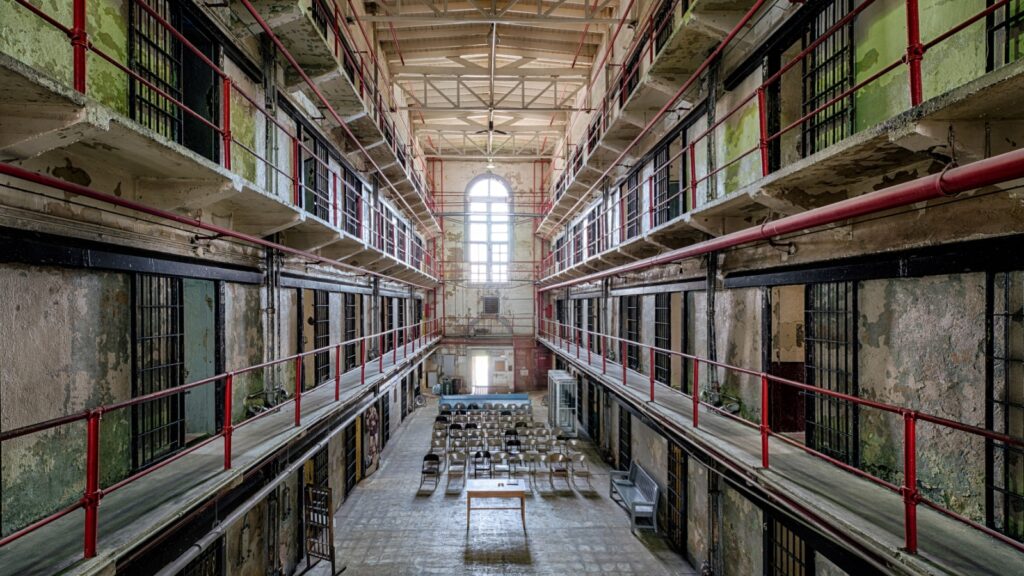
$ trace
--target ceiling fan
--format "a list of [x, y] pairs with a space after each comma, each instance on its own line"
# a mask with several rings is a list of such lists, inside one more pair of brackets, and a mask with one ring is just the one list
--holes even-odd
[[493, 112], [492, 110], [489, 114], [488, 125], [486, 129], [481, 129], [474, 132], [475, 135], [482, 134], [496, 134], [506, 136], [509, 134], [507, 132], [500, 129], [497, 129], [494, 127]]

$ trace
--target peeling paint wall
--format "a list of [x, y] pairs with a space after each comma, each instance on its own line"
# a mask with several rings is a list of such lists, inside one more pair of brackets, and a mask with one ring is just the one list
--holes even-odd
[[[716, 343], [719, 360], [731, 365], [757, 369], [762, 364], [761, 334], [762, 296], [759, 287], [733, 290], [721, 290], [716, 293]], [[718, 373], [724, 404], [737, 403], [741, 417], [754, 422], [760, 422], [760, 380], [755, 377], [719, 368]]]
[[[0, 301], [0, 345], [0, 425], [7, 430], [131, 397], [130, 330], [130, 279], [123, 274], [8, 264], [0, 267], [0, 292], [6, 296]], [[85, 423], [78, 423], [4, 443], [2, 454], [2, 533], [9, 533], [80, 498], [84, 489]], [[101, 486], [108, 485], [126, 476], [130, 466], [130, 411], [122, 410], [106, 414], [101, 423]]]
[[688, 458], [687, 517], [687, 544], [688, 558], [693, 566], [698, 567], [709, 559], [708, 552], [709, 548], [708, 521], [709, 508], [708, 481], [709, 469], [695, 458]]
[[[261, 288], [257, 286], [228, 283], [225, 286], [225, 330], [225, 368], [229, 371], [262, 363], [264, 359], [264, 339], [263, 317], [261, 303]], [[247, 405], [252, 405], [253, 401], [246, 402], [246, 397], [263, 391], [266, 371], [258, 370], [238, 375], [233, 379], [232, 418], [235, 423], [245, 418]]]
[[251, 509], [244, 517], [229, 527], [225, 535], [225, 553], [226, 573], [232, 576], [262, 576], [267, 573], [266, 560], [266, 552], [265, 529], [268, 510], [268, 501], [264, 500]]
[[[862, 397], [897, 405], [981, 427], [985, 425], [985, 276], [982, 272], [911, 279], [893, 279], [861, 282], [859, 290], [860, 389]], [[978, 521], [984, 521], [984, 443], [980, 438], [921, 422], [917, 431], [918, 484], [923, 496]], [[861, 445], [863, 469], [897, 484], [902, 480], [903, 419], [899, 416], [861, 409]]]
[[745, 78], [738, 87], [728, 92], [720, 90], [718, 99], [715, 103], [717, 119], [725, 118], [727, 114], [732, 114], [714, 130], [712, 140], [715, 150], [715, 169], [724, 168], [714, 176], [716, 198], [720, 198], [745, 186], [760, 178], [760, 154], [757, 147], [760, 139], [760, 128], [758, 104], [756, 98], [738, 108], [741, 101], [754, 91], [762, 82], [762, 75], [759, 69]]
[[726, 483], [723, 483], [722, 494], [722, 539], [724, 566], [724, 574], [753, 575], [763, 573], [763, 513], [756, 505]]

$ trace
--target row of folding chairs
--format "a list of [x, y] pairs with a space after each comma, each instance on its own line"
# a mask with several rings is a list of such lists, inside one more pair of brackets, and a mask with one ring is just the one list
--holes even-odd
[[[536, 483], [536, 475], [547, 473], [549, 483], [553, 490], [555, 478], [560, 478], [576, 489], [576, 478], [584, 478], [588, 486], [592, 491], [591, 472], [585, 454], [578, 452], [568, 455], [560, 453], [541, 454], [524, 452], [517, 454], [499, 451], [478, 450], [476, 451], [454, 451], [447, 454], [445, 460], [447, 464], [447, 477], [446, 490], [451, 486], [453, 479], [459, 479], [464, 483], [467, 476], [491, 478], [503, 475], [510, 479], [517, 478], [522, 475], [531, 481], [531, 489]], [[432, 477], [435, 488], [439, 482], [440, 470], [440, 458], [437, 454], [431, 453], [424, 458], [424, 465], [420, 486]]]

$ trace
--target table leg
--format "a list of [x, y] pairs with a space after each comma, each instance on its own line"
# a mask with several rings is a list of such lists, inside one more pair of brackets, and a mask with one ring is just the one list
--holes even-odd
[[522, 524], [524, 532], [526, 531], [525, 518], [525, 496], [520, 496], [520, 502], [521, 516]]
[[469, 529], [470, 525], [470, 521], [471, 501], [472, 497], [467, 494], [467, 507], [466, 511], [467, 525], [467, 532]]

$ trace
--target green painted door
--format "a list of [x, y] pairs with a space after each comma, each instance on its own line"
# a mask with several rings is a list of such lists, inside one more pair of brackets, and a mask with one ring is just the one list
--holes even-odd
[[[215, 285], [212, 281], [185, 279], [183, 283], [184, 292], [185, 366], [185, 382], [191, 382], [212, 376], [216, 373], [215, 345], [216, 341], [215, 324], [216, 303], [215, 294]], [[190, 440], [215, 433], [216, 382], [190, 389], [186, 394], [185, 408], [186, 422], [186, 439]]]

